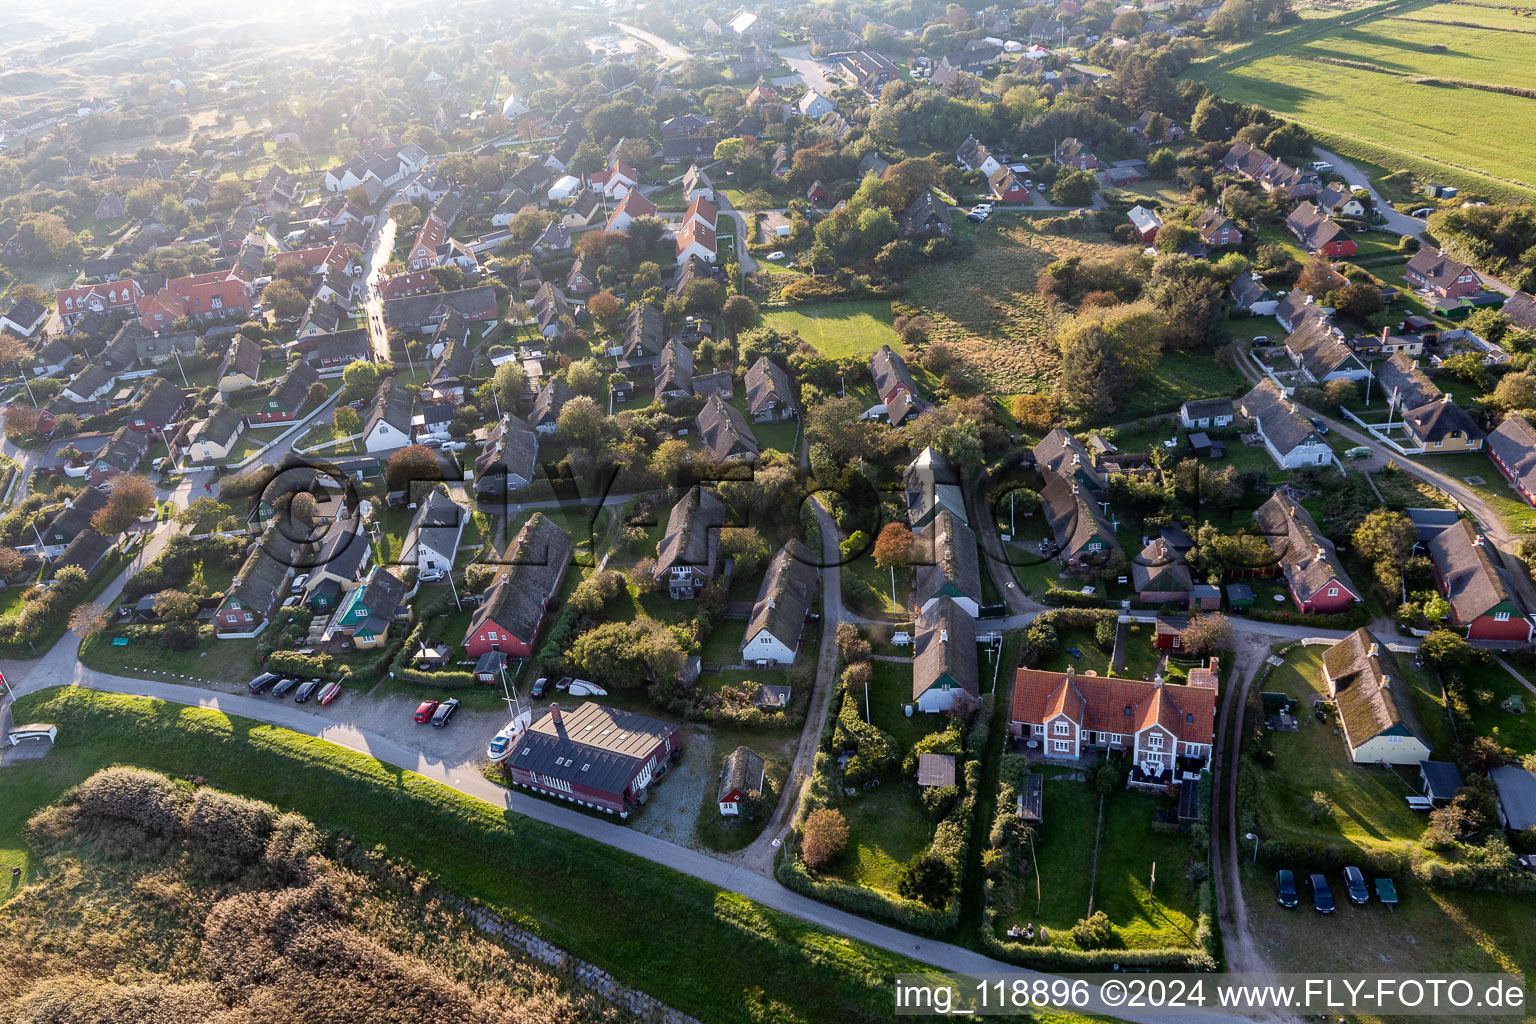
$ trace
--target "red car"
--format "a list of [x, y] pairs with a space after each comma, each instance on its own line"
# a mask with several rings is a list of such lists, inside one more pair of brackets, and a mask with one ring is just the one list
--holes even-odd
[[422, 724], [429, 722], [438, 707], [440, 702], [436, 700], [426, 700], [420, 703], [414, 714], [414, 722]]

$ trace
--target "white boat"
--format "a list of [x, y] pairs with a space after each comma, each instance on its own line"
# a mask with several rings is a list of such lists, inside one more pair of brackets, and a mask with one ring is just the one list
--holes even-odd
[[524, 712], [505, 725], [491, 740], [487, 749], [487, 758], [494, 763], [500, 763], [509, 757], [517, 740], [526, 728], [531, 716], [529, 712]]
[[607, 691], [599, 685], [585, 680], [577, 679], [570, 684], [568, 692], [572, 695], [587, 696], [606, 695]]

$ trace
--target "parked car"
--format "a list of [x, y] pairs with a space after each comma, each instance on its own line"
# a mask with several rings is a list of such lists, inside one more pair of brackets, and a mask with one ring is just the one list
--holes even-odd
[[1426, 218], [1435, 212], [1434, 208], [1426, 208], [1417, 209], [1411, 212], [1411, 216], [1415, 218]]
[[1319, 873], [1314, 873], [1309, 876], [1309, 885], [1311, 889], [1313, 906], [1316, 911], [1326, 914], [1333, 913], [1336, 906], [1325, 876]]
[[1288, 869], [1280, 869], [1275, 876], [1278, 905], [1287, 908], [1295, 908], [1299, 902], [1293, 873]]
[[306, 573], [300, 575], [295, 578], [291, 586], [291, 594], [297, 594], [301, 593], [311, 574]]
[[1347, 894], [1351, 902], [1358, 905], [1368, 903], [1370, 896], [1366, 881], [1360, 869], [1355, 866], [1347, 866], [1342, 873], [1346, 887]]
[[549, 680], [545, 677], [539, 677], [533, 684], [530, 690], [530, 696], [537, 699], [541, 699], [546, 696], [549, 688]]
[[779, 260], [784, 258], [786, 254], [783, 250], [776, 250], [767, 254], [766, 259], [773, 260]]
[[966, 221], [973, 223], [980, 223], [986, 221], [990, 216], [992, 212], [991, 207], [984, 204], [976, 206], [966, 214]]
[[1329, 427], [1321, 418], [1315, 417], [1310, 417], [1311, 426], [1320, 434], [1327, 434], [1329, 431]]
[[297, 678], [287, 677], [276, 683], [272, 690], [273, 697], [284, 698], [300, 684]]
[[441, 581], [446, 576], [443, 570], [428, 570], [420, 574], [418, 578], [419, 582], [428, 583]]
[[254, 695], [262, 693], [269, 689], [282, 678], [279, 674], [270, 672], [263, 672], [251, 680], [248, 686], [249, 692]]
[[425, 723], [431, 720], [438, 707], [440, 702], [436, 700], [429, 699], [421, 702], [415, 711], [414, 716], [414, 721], [419, 724]]
[[1361, 459], [1370, 458], [1372, 454], [1372, 450], [1367, 446], [1361, 445], [1350, 449], [1345, 452], [1346, 457], [1353, 459]]
[[295, 695], [294, 699], [296, 703], [307, 703], [321, 685], [321, 680], [309, 680], [299, 686]]
[[450, 453], [458, 453], [464, 451], [467, 446], [466, 442], [460, 441], [447, 441], [442, 446], [443, 450]]
[[450, 719], [461, 703], [458, 698], [450, 698], [440, 704], [431, 718], [431, 724], [435, 727], [442, 727], [447, 725]]

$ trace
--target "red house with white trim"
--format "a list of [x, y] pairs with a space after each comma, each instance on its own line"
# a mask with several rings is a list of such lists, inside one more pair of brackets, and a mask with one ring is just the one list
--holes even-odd
[[558, 591], [571, 554], [571, 537], [541, 513], [535, 513], [508, 547], [497, 567], [501, 570], [472, 618], [464, 640], [467, 656], [476, 659], [490, 651], [497, 651], [511, 657], [526, 657], [530, 654], [548, 604]]
[[1451, 623], [1466, 631], [1467, 639], [1516, 643], [1529, 643], [1533, 634], [1532, 622], [1508, 580], [1507, 571], [1469, 521], [1462, 519], [1428, 537], [1426, 545], [1437, 584], [1449, 604]]
[[1345, 611], [1352, 604], [1361, 600], [1361, 592], [1344, 570], [1331, 541], [1324, 537], [1309, 513], [1282, 491], [1277, 491], [1254, 512], [1254, 519], [1276, 556], [1280, 570], [1295, 605], [1303, 613], [1332, 613]]

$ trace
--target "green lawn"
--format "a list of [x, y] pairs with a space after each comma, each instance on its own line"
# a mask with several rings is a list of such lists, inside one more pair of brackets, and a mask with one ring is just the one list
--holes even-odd
[[23, 585], [12, 585], [0, 590], [0, 619], [16, 617], [20, 615], [22, 607], [22, 595], [27, 588]]
[[[1536, 37], [1529, 30], [1503, 31], [1514, 26], [1468, 28], [1392, 16], [1342, 27], [1210, 77], [1224, 99], [1268, 107], [1338, 142], [1346, 151], [1430, 177], [1441, 176], [1491, 192], [1531, 197], [1536, 186], [1536, 137], [1528, 130], [1533, 120], [1528, 98], [1458, 85], [1454, 80], [1529, 88], [1536, 84]], [[1416, 4], [1419, 19], [1437, 17], [1444, 21], [1467, 21], [1465, 4], [1429, 6], [1444, 13], [1435, 16]], [[1433, 76], [1439, 83], [1416, 83], [1415, 76]], [[1351, 67], [1327, 62], [1338, 58], [1354, 62]]]
[[86, 638], [81, 642], [79, 661], [90, 668], [117, 675], [166, 681], [189, 681], [208, 680], [220, 682], [246, 681], [256, 674], [258, 656], [271, 648], [265, 637], [250, 639], [217, 639], [210, 629], [205, 629], [201, 641], [191, 650], [176, 651], [159, 644], [131, 637], [127, 646], [113, 647], [111, 633]]
[[[1111, 655], [1102, 650], [1095, 642], [1094, 633], [1092, 629], [1059, 629], [1059, 650], [1055, 656], [1042, 661], [1039, 668], [1049, 671], [1065, 672], [1070, 665], [1079, 674], [1091, 671], [1107, 676], [1110, 663]], [[1081, 657], [1073, 657], [1067, 650], [1074, 647], [1081, 652]]]
[[900, 352], [902, 348], [892, 327], [892, 315], [889, 301], [846, 301], [810, 305], [784, 310], [763, 310], [762, 317], [764, 325], [783, 332], [798, 331], [800, 337], [814, 346], [825, 356], [836, 358], [868, 356], [887, 343]]
[[763, 422], [751, 421], [747, 406], [745, 391], [740, 389], [732, 403], [746, 416], [761, 450], [773, 449], [790, 455], [796, 452], [799, 433], [799, 418], [781, 421]]
[[[16, 709], [18, 720], [47, 720], [60, 726], [60, 740], [46, 758], [6, 769], [7, 800], [0, 802], [0, 868], [34, 867], [19, 838], [22, 825], [33, 812], [105, 764], [134, 764], [267, 801], [308, 816], [322, 827], [348, 832], [366, 848], [379, 844], [384, 855], [409, 861], [449, 889], [474, 897], [685, 1013], [710, 1021], [779, 1022], [889, 1020], [889, 975], [920, 968], [911, 962], [826, 932], [665, 867], [468, 798], [411, 773], [313, 738], [221, 713], [130, 697], [54, 688], [24, 697]], [[793, 984], [743, 984], [738, 968], [745, 961], [764, 979], [793, 979]], [[657, 942], [658, 914], [688, 941]]]
[[[903, 753], [922, 737], [943, 729], [948, 721], [944, 715], [915, 712], [910, 718], [905, 715], [904, 707], [912, 702], [913, 668], [911, 663], [875, 661], [868, 697], [868, 707], [872, 723], [892, 736]], [[865, 710], [863, 694], [854, 694], [862, 718]]]
[[[1479, 673], [1469, 686], [1467, 695], [1468, 711], [1476, 735], [1489, 735], [1518, 754], [1536, 753], [1536, 696], [1500, 666], [1494, 666], [1491, 670]], [[1524, 714], [1513, 714], [1502, 709], [1501, 704], [1510, 695], [1518, 695], [1527, 709]]]
[[902, 867], [931, 844], [934, 827], [920, 804], [915, 782], [887, 779], [878, 788], [865, 790], [841, 799], [837, 806], [847, 819], [849, 830], [847, 845], [825, 872], [827, 876], [895, 895]]
[[722, 619], [716, 624], [699, 652], [702, 661], [731, 665], [740, 663], [741, 655], [741, 645], [744, 638], [747, 622], [742, 619]]
[[[1044, 768], [1043, 822], [1035, 841], [1035, 860], [1040, 876], [1024, 878], [1019, 909], [997, 920], [1000, 936], [1010, 925], [1030, 923], [1049, 930], [1051, 944], [1074, 947], [1068, 930], [1089, 912], [1090, 890], [1093, 910], [1103, 910], [1113, 922], [1118, 939], [1127, 948], [1196, 946], [1197, 898], [1183, 874], [1191, 850], [1187, 835], [1152, 830], [1152, 815], [1160, 799], [1145, 793], [1119, 789], [1106, 798], [1095, 873], [1093, 852], [1101, 797], [1089, 782], [1066, 779], [1060, 769]], [[1004, 777], [1028, 770], [1021, 757], [1005, 758]]]
[[[1417, 794], [1416, 773], [1405, 771], [1400, 775], [1380, 766], [1357, 765], [1351, 762], [1335, 717], [1319, 723], [1310, 712], [1311, 697], [1327, 695], [1321, 672], [1322, 646], [1289, 651], [1284, 665], [1273, 670], [1263, 685], [1263, 691], [1283, 693], [1301, 699], [1300, 732], [1266, 732], [1266, 742], [1275, 755], [1272, 767], [1261, 769], [1258, 805], [1261, 833], [1283, 832], [1294, 839], [1349, 843], [1364, 849], [1401, 849], [1404, 843], [1416, 843], [1425, 828], [1426, 818], [1408, 808], [1405, 797]], [[1313, 792], [1326, 793], [1332, 803], [1315, 816], [1308, 807]]]
[[1133, 622], [1129, 624], [1126, 651], [1123, 664], [1124, 670], [1121, 674], [1128, 678], [1151, 678], [1160, 659], [1160, 653], [1152, 643], [1152, 626], [1148, 624]]
[[870, 557], [861, 557], [841, 566], [840, 574], [844, 600], [853, 611], [865, 614], [896, 613], [904, 609], [908, 583], [901, 572], [896, 573], [894, 583], [895, 601], [892, 600], [892, 578], [890, 570], [878, 567]]

